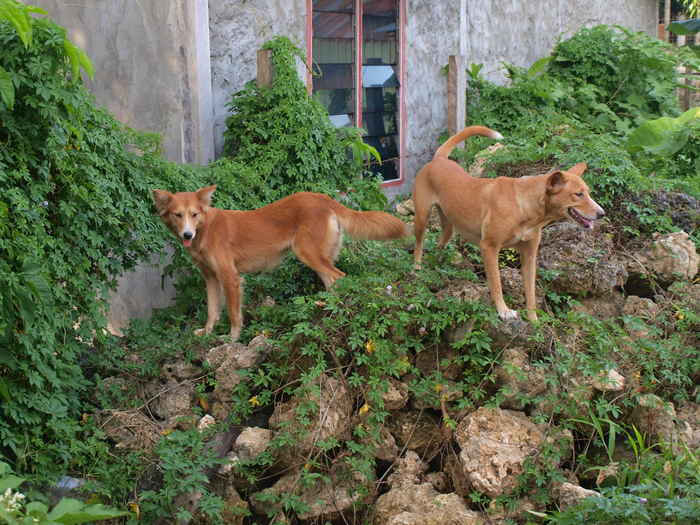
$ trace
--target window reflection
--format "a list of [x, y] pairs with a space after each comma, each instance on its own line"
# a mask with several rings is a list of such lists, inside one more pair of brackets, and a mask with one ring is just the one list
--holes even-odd
[[398, 4], [397, 0], [363, 0], [362, 5], [363, 13], [368, 14], [396, 18], [398, 15]]
[[352, 24], [352, 15], [348, 14], [338, 13], [314, 12], [312, 21], [313, 25], [314, 37], [319, 38], [341, 38], [352, 39], [354, 35]]
[[313, 11], [341, 12], [348, 13], [353, 13], [353, 0], [314, 0], [312, 6]]
[[365, 88], [392, 87], [399, 87], [398, 77], [393, 67], [388, 65], [367, 65], [362, 67], [362, 87]]
[[321, 103], [327, 110], [332, 115], [344, 113], [354, 113], [354, 104], [353, 89], [323, 89], [314, 91], [314, 93], [318, 96]]
[[395, 112], [363, 112], [362, 128], [366, 130], [366, 136], [390, 134], [394, 134], [398, 132]]

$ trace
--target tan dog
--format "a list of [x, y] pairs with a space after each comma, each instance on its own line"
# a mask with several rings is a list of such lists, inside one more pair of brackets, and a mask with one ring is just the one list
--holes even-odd
[[472, 126], [451, 137], [436, 153], [433, 159], [417, 175], [413, 191], [413, 200], [415, 211], [415, 247], [414, 260], [418, 269], [422, 259], [422, 243], [432, 206], [437, 206], [442, 228], [442, 234], [437, 245], [441, 249], [449, 241], [455, 229], [464, 239], [480, 248], [493, 301], [500, 317], [505, 320], [518, 317], [517, 312], [509, 309], [504, 302], [500, 279], [498, 256], [500, 249], [513, 246], [520, 254], [528, 319], [536, 321], [535, 304], [536, 255], [543, 227], [554, 220], [565, 218], [571, 220], [585, 228], [594, 228], [593, 221], [604, 216], [604, 210], [590, 198], [589, 189], [581, 177], [587, 165], [578, 163], [567, 171], [557, 171], [550, 174], [520, 178], [499, 177], [495, 179], [472, 177], [455, 162], [447, 160], [451, 150], [458, 144], [474, 134], [502, 140], [500, 134], [486, 127]]
[[204, 329], [195, 330], [195, 335], [210, 334], [219, 319], [222, 302], [225, 294], [231, 326], [230, 336], [234, 342], [238, 339], [242, 325], [242, 279], [237, 272], [250, 273], [274, 269], [291, 248], [301, 262], [317, 272], [327, 289], [345, 274], [334, 266], [342, 244], [344, 228], [354, 238], [379, 240], [408, 236], [409, 232], [403, 221], [384, 212], [360, 212], [349, 209], [325, 195], [306, 192], [294, 194], [262, 208], [251, 211], [229, 211], [210, 208], [211, 196], [217, 186], [211, 186], [192, 192], [171, 193], [154, 188], [153, 195], [156, 207], [164, 223], [180, 239], [206, 280], [208, 319]]

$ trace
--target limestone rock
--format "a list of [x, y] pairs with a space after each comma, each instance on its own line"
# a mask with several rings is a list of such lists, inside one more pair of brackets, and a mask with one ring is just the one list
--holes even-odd
[[700, 448], [700, 404], [688, 401], [686, 402], [680, 402], [677, 407], [678, 431], [682, 439], [692, 450], [696, 450]]
[[[535, 425], [521, 412], [497, 409], [492, 411], [482, 407], [465, 418], [456, 428], [454, 438], [461, 448], [460, 459], [466, 476], [476, 490], [491, 498], [513, 493], [518, 485], [517, 476], [523, 473], [523, 465], [527, 458], [538, 453], [546, 437], [547, 425]], [[557, 465], [547, 465], [547, 468], [556, 468]]]
[[215, 376], [218, 385], [211, 395], [212, 400], [226, 402], [230, 400], [231, 393], [237, 384], [245, 378], [237, 372], [247, 369], [255, 369], [263, 362], [270, 347], [266, 339], [262, 336], [258, 336], [246, 346], [238, 343], [226, 344], [210, 349], [205, 358], [215, 370]]
[[184, 361], [172, 361], [174, 362], [169, 362], [164, 365], [163, 370], [162, 377], [167, 380], [171, 379], [180, 381], [194, 378], [202, 373], [201, 368]]
[[438, 345], [424, 349], [417, 354], [414, 361], [414, 365], [420, 372], [421, 377], [428, 377], [436, 371], [440, 371], [447, 380], [454, 381], [458, 379], [461, 375], [461, 367], [451, 362], [459, 355], [457, 350], [448, 345]]
[[385, 404], [384, 409], [388, 411], [393, 411], [400, 410], [406, 406], [409, 396], [406, 385], [400, 381], [392, 377], [385, 377], [383, 381], [387, 388], [386, 392], [381, 395]]
[[397, 214], [404, 216], [412, 215], [415, 213], [412, 199], [408, 199], [404, 201], [397, 204], [396, 209]]
[[[500, 275], [503, 295], [512, 297], [510, 301], [506, 301], [508, 305], [511, 309], [524, 309], [526, 304], [525, 300], [525, 296], [521, 271], [515, 268], [509, 267], [500, 268]], [[536, 287], [535, 292], [535, 300], [536, 308], [542, 308], [544, 296], [540, 287]]]
[[359, 439], [359, 444], [366, 445], [371, 442], [374, 446], [373, 457], [379, 461], [387, 463], [393, 463], [396, 459], [400, 451], [393, 436], [387, 427], [381, 427], [380, 432], [379, 439], [372, 441], [369, 436], [363, 439]]
[[522, 410], [523, 406], [521, 399], [523, 395], [533, 398], [546, 390], [545, 375], [542, 369], [531, 366], [529, 356], [522, 347], [514, 347], [506, 350], [503, 356], [502, 364], [497, 373], [497, 386], [501, 387], [504, 399], [500, 407], [516, 410]]
[[654, 234], [655, 242], [649, 249], [634, 253], [627, 263], [629, 274], [635, 277], [652, 272], [660, 285], [666, 286], [678, 281], [691, 281], [698, 271], [698, 266], [700, 261], [694, 243], [689, 239], [689, 235], [684, 231], [662, 235]]
[[471, 166], [469, 168], [468, 173], [473, 177], [481, 177], [484, 170], [483, 166], [493, 155], [497, 151], [504, 147], [501, 143], [497, 142], [478, 153], [476, 154], [475, 159]]
[[189, 414], [195, 400], [195, 386], [191, 383], [179, 383], [173, 379], [164, 384], [157, 382], [152, 382], [144, 388], [153, 400], [148, 404], [153, 415], [161, 419], [166, 420], [179, 416]]
[[432, 484], [436, 491], [443, 493], [445, 493], [450, 485], [449, 480], [447, 476], [444, 472], [430, 472], [425, 477], [426, 481]]
[[584, 294], [599, 295], [607, 293], [626, 282], [628, 277], [624, 263], [617, 258], [613, 249], [612, 241], [598, 230], [587, 230], [567, 221], [549, 226], [543, 230], [543, 236], [538, 253], [538, 267], [549, 271], [555, 277], [546, 284], [554, 291], [571, 294]]
[[570, 483], [563, 483], [560, 490], [560, 510], [565, 511], [569, 508], [581, 504], [587, 497], [599, 494], [595, 491], [586, 489]]
[[241, 433], [236, 440], [232, 447], [232, 451], [236, 453], [240, 457], [246, 460], [252, 461], [261, 453], [266, 449], [271, 439], [271, 431], [268, 429], [264, 429], [257, 427], [246, 427]]
[[395, 412], [390, 418], [388, 426], [391, 433], [394, 437], [398, 446], [403, 449], [404, 445], [409, 450], [413, 450], [430, 459], [438, 451], [444, 440], [441, 427], [441, 422], [439, 418], [427, 412], [420, 413], [416, 412], [405, 413], [403, 412]]
[[677, 416], [673, 405], [652, 394], [646, 394], [639, 397], [637, 408], [633, 410], [631, 419], [633, 423], [641, 433], [646, 432], [652, 442], [657, 444], [661, 438], [665, 442], [670, 442], [674, 441], [674, 437], [675, 421]]
[[602, 371], [596, 376], [586, 378], [585, 381], [588, 385], [601, 392], [621, 392], [625, 390], [627, 383], [626, 379], [614, 369], [612, 369], [607, 372]]
[[579, 299], [580, 306], [578, 305], [573, 308], [576, 310], [582, 311], [599, 320], [605, 320], [613, 318], [620, 317], [622, 308], [625, 300], [623, 294], [616, 290], [612, 290], [599, 296], [587, 296]]
[[98, 412], [94, 415], [107, 440], [114, 442], [115, 449], [128, 451], [132, 450], [143, 451], [146, 456], [150, 456], [155, 446], [163, 438], [162, 431], [154, 422], [139, 411], [134, 410], [130, 411], [104, 411]]
[[439, 494], [431, 483], [424, 483], [419, 485], [407, 484], [397, 487], [379, 497], [376, 503], [376, 513], [372, 521], [374, 525], [477, 525], [482, 522], [477, 514], [468, 510], [461, 497], [456, 494]]
[[[309, 510], [298, 514], [300, 520], [309, 520], [322, 516], [326, 522], [337, 518], [342, 514], [352, 510], [354, 506], [358, 504], [368, 490], [371, 494], [371, 484], [364, 475], [356, 471], [348, 472], [348, 466], [344, 463], [337, 463], [327, 475], [331, 479], [331, 483], [318, 482], [313, 486], [308, 488], [299, 494], [299, 501], [309, 506]], [[296, 488], [294, 484], [298, 477], [298, 473], [292, 473], [281, 478], [271, 487], [261, 492], [266, 495], [277, 495], [290, 492]], [[255, 493], [250, 496], [251, 507], [256, 514], [266, 514], [271, 510], [281, 509], [279, 502], [273, 504], [261, 497], [261, 493]], [[365, 490], [358, 490], [364, 485]]]
[[492, 340], [491, 347], [500, 349], [508, 345], [522, 346], [528, 348], [534, 345], [534, 339], [535, 331], [531, 323], [525, 321], [519, 318], [506, 320], [499, 320], [495, 326], [490, 323], [485, 323], [484, 328], [487, 333]]
[[[348, 438], [352, 426], [353, 398], [346, 380], [342, 377], [337, 379], [324, 374], [319, 378], [321, 395], [309, 394], [303, 397], [295, 395], [288, 402], [278, 405], [268, 423], [274, 434], [281, 432], [288, 433], [295, 438], [294, 444], [282, 447], [274, 452], [276, 458], [275, 469], [282, 470], [297, 464], [304, 464], [309, 453], [314, 446], [314, 440], [323, 441], [333, 437], [342, 442]], [[299, 421], [297, 411], [302, 405], [307, 406], [314, 411], [307, 426]]]
[[394, 470], [387, 480], [391, 488], [398, 488], [404, 485], [417, 485], [423, 483], [423, 474], [427, 471], [428, 466], [415, 451], [408, 450], [403, 458], [397, 458]]

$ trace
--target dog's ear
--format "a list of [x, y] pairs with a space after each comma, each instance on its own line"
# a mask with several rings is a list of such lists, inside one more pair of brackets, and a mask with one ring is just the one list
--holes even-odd
[[585, 163], [582, 162], [577, 164], [568, 170], [567, 169], [568, 173], [581, 177], [585, 170], [586, 170], [587, 166]]
[[153, 196], [156, 208], [161, 216], [164, 213], [170, 203], [173, 196], [172, 194], [166, 191], [157, 189], [153, 189]]
[[566, 177], [564, 173], [560, 171], [557, 171], [549, 175], [546, 188], [547, 193], [553, 194], [557, 193], [563, 189], [567, 182]]
[[218, 185], [214, 185], [197, 190], [196, 193], [198, 199], [202, 205], [206, 207], [210, 206], [211, 202], [211, 197], [213, 193], [216, 189]]

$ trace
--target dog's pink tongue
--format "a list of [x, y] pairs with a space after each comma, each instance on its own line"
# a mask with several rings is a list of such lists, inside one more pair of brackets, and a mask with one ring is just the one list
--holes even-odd
[[589, 229], [594, 229], [594, 222], [591, 220], [583, 219], [587, 222]]
[[189, 247], [191, 245], [192, 241], [192, 239], [182, 239], [182, 242], [185, 247]]

